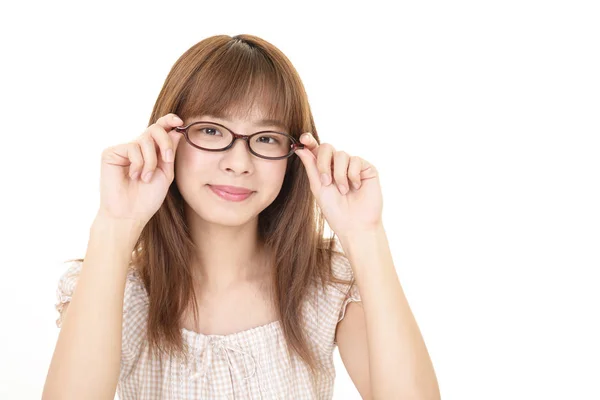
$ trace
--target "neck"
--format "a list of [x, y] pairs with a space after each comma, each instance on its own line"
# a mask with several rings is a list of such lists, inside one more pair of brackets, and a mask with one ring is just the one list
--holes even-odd
[[195, 258], [192, 264], [194, 279], [199, 287], [206, 293], [217, 293], [222, 292], [235, 285], [262, 280], [268, 271], [264, 245], [258, 237], [258, 217], [241, 226], [225, 226], [201, 220], [194, 213], [190, 213], [190, 230], [192, 239], [196, 246]]

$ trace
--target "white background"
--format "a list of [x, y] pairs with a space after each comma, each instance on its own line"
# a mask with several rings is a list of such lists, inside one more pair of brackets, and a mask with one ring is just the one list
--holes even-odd
[[[144, 130], [161, 86], [175, 60], [191, 46], [210, 35], [252, 33], [272, 42], [289, 57], [303, 79], [322, 140], [371, 161], [380, 171], [384, 194], [384, 220], [399, 277], [432, 357], [444, 399], [600, 399], [599, 293], [598, 286], [600, 223], [600, 126], [600, 15], [589, 1], [517, 1], [337, 2], [166, 2], [156, 3], [23, 2], [2, 5], [0, 81], [2, 134], [0, 234], [2, 255], [0, 287], [0, 399], [39, 399], [58, 334], [54, 306], [56, 285], [66, 259], [85, 256], [89, 227], [99, 203], [99, 160], [103, 148], [131, 140]], [[336, 352], [336, 399], [359, 399]]]

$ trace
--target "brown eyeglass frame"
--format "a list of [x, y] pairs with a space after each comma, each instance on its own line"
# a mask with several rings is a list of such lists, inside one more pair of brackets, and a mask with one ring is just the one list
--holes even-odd
[[[173, 129], [176, 131], [183, 134], [189, 144], [201, 150], [216, 152], [225, 151], [231, 148], [237, 139], [241, 139], [246, 141], [247, 147], [251, 154], [263, 159], [276, 160], [285, 159], [290, 157], [295, 154], [295, 149], [304, 149], [305, 145], [301, 143], [289, 134], [282, 132], [267, 130], [256, 132], [250, 135], [243, 135], [233, 132], [232, 130], [221, 124], [210, 121], [195, 121], [186, 126], [176, 127]], [[193, 143], [189, 138], [188, 133], [188, 129], [192, 126], [201, 123], [206, 123], [218, 126], [230, 132], [233, 138], [229, 145], [221, 149], [209, 149], [203, 148]], [[252, 150], [251, 146], [249, 144], [248, 140], [254, 136], [263, 133], [275, 133], [283, 135], [287, 137], [291, 140], [292, 144], [290, 148], [290, 152], [286, 155], [278, 157], [268, 157], [260, 155]]]

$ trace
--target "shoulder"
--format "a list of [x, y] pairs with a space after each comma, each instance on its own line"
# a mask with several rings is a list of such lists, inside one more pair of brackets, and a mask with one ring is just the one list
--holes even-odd
[[[56, 298], [55, 307], [59, 314], [56, 324], [60, 329], [62, 323], [63, 311], [70, 301], [76, 287], [83, 265], [83, 261], [79, 260], [74, 260], [66, 263], [66, 267], [60, 276], [56, 291]], [[142, 314], [147, 311], [148, 297], [142, 281], [137, 270], [130, 268], [127, 273], [124, 295], [124, 305], [123, 310], [124, 314]]]
[[[138, 271], [133, 268], [128, 268], [124, 293], [123, 310], [121, 356], [121, 377], [127, 376], [135, 365], [146, 342], [146, 332], [148, 308], [148, 296]], [[57, 327], [61, 328], [64, 313], [70, 302], [78, 281], [84, 262], [78, 259], [67, 263], [67, 267], [60, 277], [56, 293], [57, 297], [55, 307], [59, 314], [56, 323]]]

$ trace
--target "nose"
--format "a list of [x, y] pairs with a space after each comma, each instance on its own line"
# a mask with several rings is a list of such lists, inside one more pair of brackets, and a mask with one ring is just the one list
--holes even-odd
[[250, 153], [247, 141], [248, 137], [237, 137], [231, 148], [223, 152], [224, 155], [221, 161], [223, 168], [227, 171], [231, 171], [237, 174], [250, 173], [252, 170], [252, 154]]

